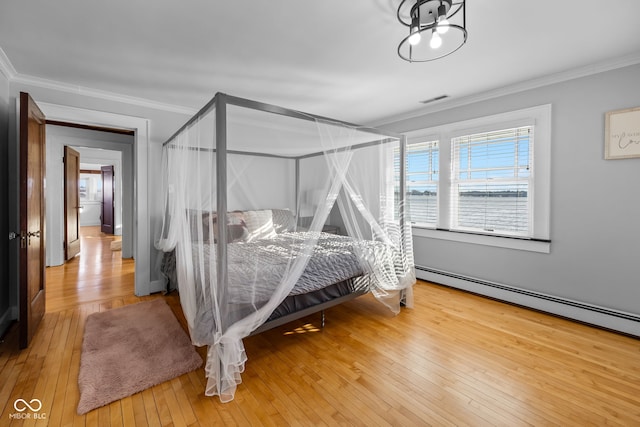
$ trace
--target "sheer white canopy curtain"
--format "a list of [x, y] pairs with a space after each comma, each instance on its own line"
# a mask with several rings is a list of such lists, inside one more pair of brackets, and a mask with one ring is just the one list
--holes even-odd
[[[218, 395], [223, 403], [232, 400], [247, 359], [242, 340], [267, 321], [284, 305], [285, 299], [347, 286], [351, 293], [371, 292], [395, 313], [399, 312], [401, 299], [410, 307], [415, 277], [410, 226], [404, 217], [404, 167], [393, 168], [404, 154], [403, 138], [375, 130], [219, 93], [163, 146], [163, 176], [164, 216], [155, 245], [164, 252], [175, 254], [175, 270], [180, 298], [193, 344], [208, 346], [206, 395]], [[339, 235], [321, 232], [328, 223], [340, 231]]]

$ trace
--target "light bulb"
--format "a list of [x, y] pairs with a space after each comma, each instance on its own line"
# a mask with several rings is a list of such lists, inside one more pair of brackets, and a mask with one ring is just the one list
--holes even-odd
[[415, 31], [409, 38], [408, 40], [410, 45], [414, 46], [420, 43], [421, 39], [421, 35], [419, 31]]
[[431, 38], [430, 43], [430, 47], [434, 49], [438, 49], [442, 44], [442, 40], [437, 31], [434, 31]]
[[445, 18], [440, 20], [436, 28], [438, 33], [441, 34], [445, 34], [449, 29], [449, 21]]

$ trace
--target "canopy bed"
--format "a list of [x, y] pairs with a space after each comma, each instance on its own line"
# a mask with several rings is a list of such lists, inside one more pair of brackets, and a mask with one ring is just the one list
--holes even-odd
[[[394, 312], [399, 313], [401, 299], [409, 307], [412, 303], [412, 286], [415, 282], [410, 225], [405, 221], [404, 138], [373, 129], [219, 93], [163, 145], [163, 180], [164, 212], [162, 229], [155, 245], [165, 252], [164, 270], [173, 274], [193, 344], [208, 346], [206, 395], [219, 395], [222, 402], [232, 400], [246, 360], [242, 338], [369, 292]], [[340, 235], [323, 232], [329, 223]]]

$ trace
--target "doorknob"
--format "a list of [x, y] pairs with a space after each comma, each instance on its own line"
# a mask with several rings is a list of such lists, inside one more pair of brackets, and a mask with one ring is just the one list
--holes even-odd
[[19, 237], [21, 245], [21, 248], [26, 248], [27, 234], [23, 232], [18, 233], [14, 232], [9, 232], [9, 240], [13, 240]]
[[35, 237], [40, 238], [40, 234], [41, 234], [40, 230], [38, 230], [34, 232], [28, 232], [26, 233], [27, 241], [27, 245], [30, 245], [30, 241], [31, 237]]

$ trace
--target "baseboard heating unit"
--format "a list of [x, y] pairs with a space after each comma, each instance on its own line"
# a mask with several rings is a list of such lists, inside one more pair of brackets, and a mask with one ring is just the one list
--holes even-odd
[[507, 302], [538, 310], [622, 333], [640, 337], [640, 315], [621, 311], [532, 291], [445, 271], [416, 265], [416, 276], [420, 279], [448, 286]]

